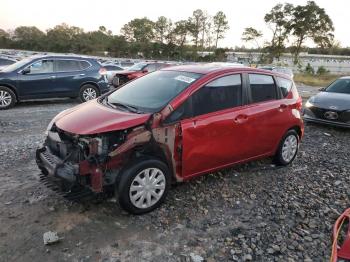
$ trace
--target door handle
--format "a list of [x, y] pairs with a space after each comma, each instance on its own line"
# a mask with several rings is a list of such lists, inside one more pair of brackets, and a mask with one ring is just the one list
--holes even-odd
[[55, 79], [57, 77], [55, 76], [50, 76], [50, 79]]
[[248, 120], [248, 116], [246, 115], [238, 115], [234, 120], [234, 122], [238, 124], [243, 123]]
[[86, 74], [83, 73], [79, 74], [79, 76], [86, 76], [84, 75]]

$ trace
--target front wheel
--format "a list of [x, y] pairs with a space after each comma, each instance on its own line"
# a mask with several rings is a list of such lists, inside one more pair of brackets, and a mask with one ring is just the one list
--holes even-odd
[[285, 166], [290, 164], [295, 158], [297, 154], [299, 145], [299, 137], [296, 131], [294, 130], [289, 130], [282, 139], [281, 141], [278, 149], [275, 156], [275, 160], [276, 164]]
[[121, 179], [118, 186], [117, 197], [122, 208], [130, 213], [139, 215], [149, 212], [160, 206], [166, 196], [170, 186], [170, 173], [167, 166], [161, 161], [154, 159], [145, 159], [140, 161], [123, 171], [121, 175]]
[[79, 97], [81, 102], [84, 102], [95, 99], [96, 98], [99, 96], [99, 92], [98, 88], [93, 85], [89, 84], [87, 84], [82, 86], [79, 93]]
[[13, 91], [10, 89], [9, 88], [0, 86], [0, 110], [3, 110], [8, 109], [15, 105], [16, 101], [16, 97]]

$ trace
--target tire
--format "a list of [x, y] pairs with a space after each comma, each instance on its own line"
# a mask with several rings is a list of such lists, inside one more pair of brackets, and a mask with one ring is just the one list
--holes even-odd
[[[132, 214], [138, 215], [147, 213], [159, 207], [165, 199], [170, 187], [171, 179], [170, 172], [167, 166], [161, 161], [154, 159], [141, 159], [124, 170], [120, 175], [121, 178], [117, 186], [116, 195], [122, 208]], [[154, 182], [152, 184], [149, 179]], [[154, 184], [157, 188], [153, 188]], [[142, 183], [146, 183], [143, 186]], [[148, 175], [148, 181], [147, 178], [147, 173]]]
[[100, 95], [99, 89], [95, 86], [91, 84], [86, 84], [82, 86], [79, 93], [79, 98], [81, 102], [84, 102], [95, 99], [96, 98]]
[[289, 130], [284, 136], [281, 141], [275, 156], [275, 162], [277, 165], [286, 166], [293, 162], [297, 154], [299, 146], [299, 137], [298, 133], [294, 130]]
[[4, 110], [8, 109], [12, 107], [16, 104], [16, 96], [14, 92], [9, 88], [0, 86], [0, 110]]

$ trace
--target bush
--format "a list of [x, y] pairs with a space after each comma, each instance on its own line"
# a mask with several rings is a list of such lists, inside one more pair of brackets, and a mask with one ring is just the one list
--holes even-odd
[[307, 66], [306, 66], [304, 71], [306, 74], [313, 75], [315, 74], [314, 68], [309, 64], [311, 63], [308, 63]]
[[321, 66], [319, 67], [318, 67], [317, 71], [317, 75], [324, 75], [329, 73], [329, 69], [328, 71], [325, 67]]

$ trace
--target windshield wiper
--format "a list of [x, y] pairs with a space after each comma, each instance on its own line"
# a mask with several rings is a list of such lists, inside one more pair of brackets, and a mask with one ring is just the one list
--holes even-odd
[[118, 102], [114, 102], [112, 103], [110, 102], [108, 103], [118, 107], [122, 107], [126, 109], [131, 112], [136, 113], [144, 113], [141, 111], [136, 107], [124, 104]]

